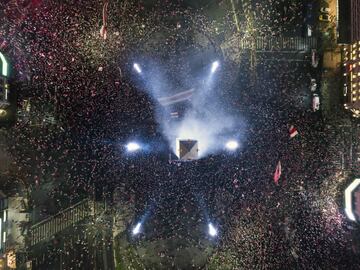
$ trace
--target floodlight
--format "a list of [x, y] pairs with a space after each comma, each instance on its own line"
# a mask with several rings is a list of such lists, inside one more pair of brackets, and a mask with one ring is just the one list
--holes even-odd
[[237, 149], [239, 146], [238, 142], [233, 140], [231, 140], [227, 142], [225, 146], [226, 146], [227, 149], [232, 150], [232, 151]]
[[133, 66], [137, 73], [140, 73], [138, 74], [142, 73], [141, 66], [140, 68], [139, 64], [135, 63], [134, 64]]
[[217, 70], [219, 66], [219, 62], [217, 61], [216, 61], [212, 63], [211, 72], [212, 73], [213, 73]]
[[141, 225], [143, 225], [139, 222], [140, 223], [136, 223], [138, 224], [133, 228], [132, 233], [133, 235], [137, 235], [140, 231]]
[[208, 230], [209, 235], [213, 237], [217, 235], [217, 232], [216, 228], [211, 224], [213, 223], [209, 223], [208, 225], [209, 231]]
[[140, 145], [139, 144], [134, 142], [131, 142], [126, 145], [127, 151], [132, 152], [136, 151], [140, 149]]

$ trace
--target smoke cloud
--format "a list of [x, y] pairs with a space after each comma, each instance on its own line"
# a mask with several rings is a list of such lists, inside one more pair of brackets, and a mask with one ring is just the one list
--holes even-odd
[[[160, 66], [160, 62], [152, 62], [147, 64], [145, 80], [145, 89], [158, 105], [156, 113], [157, 119], [163, 134], [166, 138], [173, 152], [176, 153], [176, 138], [198, 140], [200, 158], [223, 150], [227, 141], [233, 139], [238, 140], [241, 147], [244, 137], [243, 133], [245, 122], [241, 116], [232, 115], [226, 103], [223, 99], [222, 64], [220, 63], [219, 69], [213, 73], [211, 72], [212, 62], [204, 66], [202, 72], [193, 72], [194, 76], [191, 75], [191, 70], [172, 70], [167, 66]], [[167, 105], [163, 106], [159, 103], [159, 99], [161, 100], [165, 99], [169, 101]], [[175, 119], [171, 118], [171, 113], [175, 112], [180, 116]], [[189, 91], [187, 87], [192, 87], [193, 91]], [[176, 79], [172, 78], [175, 72]], [[180, 81], [185, 79], [184, 84]]]

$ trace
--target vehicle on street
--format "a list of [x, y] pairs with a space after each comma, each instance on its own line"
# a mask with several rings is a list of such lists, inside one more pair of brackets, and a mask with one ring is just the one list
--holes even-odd
[[344, 84], [343, 89], [343, 95], [346, 96], [347, 96], [348, 90], [347, 84]]
[[312, 92], [316, 91], [317, 87], [317, 85], [316, 80], [312, 78], [311, 81], [311, 88], [310, 88]]
[[315, 49], [313, 49], [312, 52], [311, 63], [312, 61], [312, 67], [316, 68], [316, 66], [317, 68], [319, 63], [319, 59], [318, 57]]
[[307, 24], [306, 31], [307, 29], [306, 34], [309, 38], [310, 37], [312, 36], [313, 28], [311, 25]]
[[320, 108], [320, 100], [318, 94], [313, 94], [312, 107], [312, 108], [314, 112], [319, 110]]
[[330, 13], [331, 9], [329, 8], [322, 7], [321, 9], [320, 7], [320, 12], [323, 13], [327, 14]]
[[321, 14], [319, 17], [319, 21], [326, 22], [330, 22], [330, 15], [326, 14]]

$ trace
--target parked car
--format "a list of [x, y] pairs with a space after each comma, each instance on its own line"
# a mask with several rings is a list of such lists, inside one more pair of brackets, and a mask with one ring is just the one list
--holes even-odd
[[330, 15], [328, 14], [321, 14], [319, 17], [319, 21], [326, 22], [330, 22]]
[[313, 28], [311, 25], [307, 24], [306, 29], [306, 34], [309, 38], [310, 37], [312, 36]]
[[316, 68], [316, 66], [317, 68], [319, 63], [319, 59], [318, 57], [315, 49], [312, 50], [312, 55], [311, 59], [312, 67]]
[[314, 112], [319, 110], [320, 108], [320, 100], [318, 94], [313, 94], [312, 104], [312, 108]]
[[320, 12], [322, 13], [326, 13], [326, 14], [330, 13], [331, 9], [329, 8], [322, 7], [321, 9], [320, 7]]
[[347, 96], [348, 90], [347, 84], [344, 84], [343, 89], [343, 95], [346, 96]]
[[311, 81], [311, 88], [310, 88], [312, 92], [316, 91], [317, 87], [317, 85], [316, 80], [312, 78]]

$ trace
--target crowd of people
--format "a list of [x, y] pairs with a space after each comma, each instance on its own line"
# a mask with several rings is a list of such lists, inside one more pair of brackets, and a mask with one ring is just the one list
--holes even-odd
[[[321, 115], [310, 112], [310, 75], [322, 71], [312, 69], [309, 62], [274, 62], [268, 59], [259, 59], [255, 71], [251, 69], [248, 54], [244, 52], [231, 63], [224, 64], [223, 103], [235, 113], [246, 119], [240, 150], [232, 154], [223, 151], [192, 162], [181, 163], [169, 161], [167, 143], [156, 120], [156, 103], [138, 88], [131, 74], [133, 56], [141, 52], [143, 58], [160, 57], [163, 52], [167, 52], [167, 57], [177, 57], [179, 52], [173, 49], [178, 39], [190, 47], [202, 49], [212, 47], [217, 53], [236, 29], [232, 8], [224, 1], [211, 5], [224, 12], [216, 22], [206, 17], [206, 8], [198, 10], [184, 7], [186, 1], [154, 1], [150, 4], [142, 1], [104, 1], [109, 5], [107, 9], [98, 1], [26, 1], [8, 0], [1, 2], [0, 49], [12, 60], [14, 77], [28, 87], [18, 93], [20, 98], [31, 98], [45, 104], [51, 104], [58, 123], [54, 126], [33, 127], [30, 123], [20, 123], [8, 131], [8, 151], [12, 164], [5, 174], [9, 179], [31, 191], [41, 190], [45, 183], [52, 183], [48, 198], [44, 202], [35, 197], [30, 199], [32, 207], [44, 207], [44, 215], [52, 215], [60, 208], [65, 208], [84, 196], [92, 194], [112, 200], [112, 191], [120, 185], [125, 191], [123, 196], [135, 206], [135, 218], [129, 225], [141, 220], [144, 224], [142, 241], [164, 241], [168, 239], [180, 239], [204, 252], [209, 247], [213, 248], [208, 260], [209, 269], [340, 269], [358, 269], [360, 264], [352, 249], [350, 232], [338, 199], [338, 185], [325, 165], [333, 161], [337, 147], [325, 131], [326, 127]], [[298, 33], [302, 23], [303, 1], [256, 1], [242, 11], [253, 10], [258, 35], [274, 35]], [[154, 142], [154, 149], [129, 155], [123, 146], [127, 140], [140, 136]], [[159, 253], [160, 269], [170, 269], [164, 262], [175, 261], [176, 254], [166, 254], [166, 248]], [[272, 181], [277, 161], [282, 163], [282, 172], [278, 186]], [[215, 225], [219, 233], [214, 239], [207, 235], [207, 225], [210, 221]], [[170, 33], [171, 37], [161, 44], [154, 33]], [[195, 43], [182, 35], [194, 35], [194, 26], [201, 36]], [[288, 131], [291, 124], [300, 132], [296, 137], [290, 139]], [[103, 9], [106, 13], [106, 37], [98, 32], [104, 24]], [[247, 23], [238, 13], [241, 26], [246, 27]], [[323, 192], [330, 184], [333, 188], [331, 192]], [[198, 268], [203, 266], [192, 263], [189, 267]], [[257, 72], [257, 81], [253, 81], [253, 72]], [[76, 260], [86, 260], [83, 255]]]

